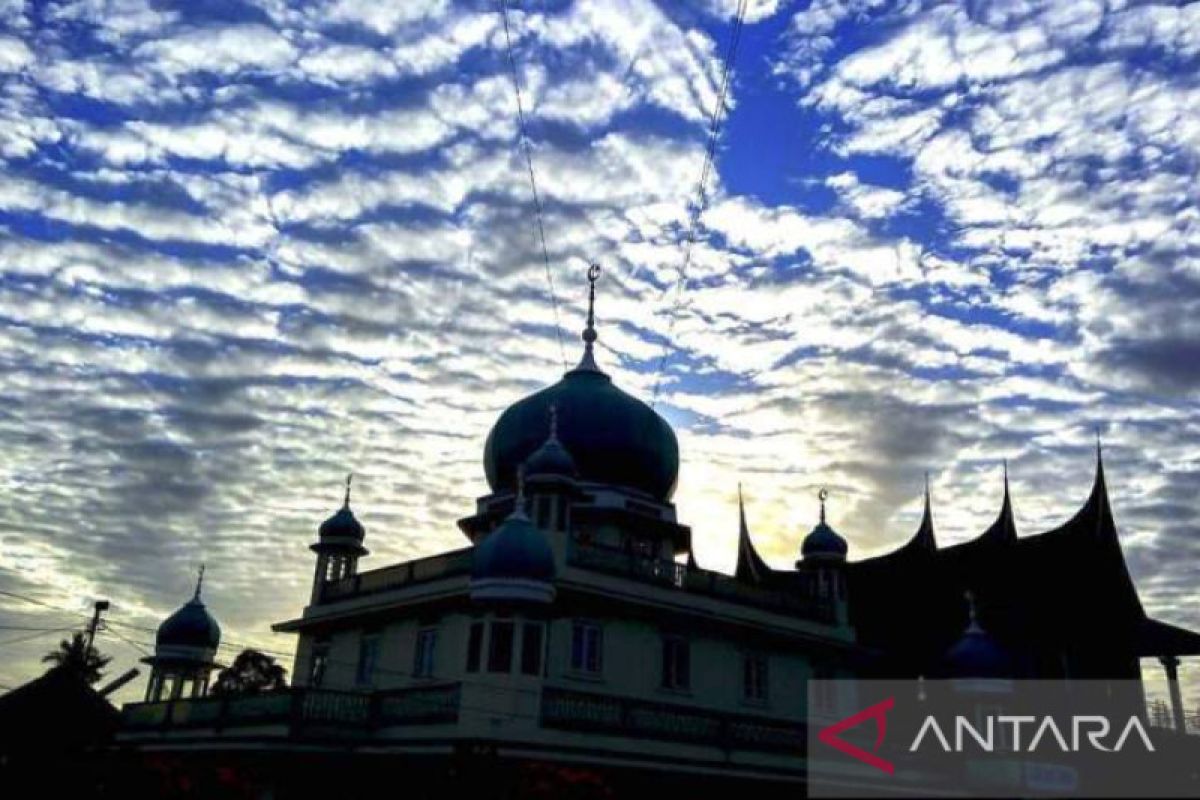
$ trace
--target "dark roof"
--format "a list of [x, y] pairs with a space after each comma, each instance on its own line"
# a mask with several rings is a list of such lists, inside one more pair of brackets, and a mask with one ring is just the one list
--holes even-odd
[[66, 668], [54, 667], [41, 676], [0, 697], [0, 752], [27, 751], [41, 755], [51, 752], [61, 752], [104, 743], [109, 740], [119, 724], [120, 713], [76, 673]]
[[1048, 532], [1017, 538], [1007, 484], [1001, 510], [995, 522], [977, 538], [939, 550], [932, 546], [931, 522], [928, 536], [922, 533], [891, 553], [849, 565], [851, 620], [863, 642], [892, 652], [896, 663], [912, 666], [945, 649], [963, 629], [966, 616], [962, 593], [969, 589], [978, 597], [981, 623], [1001, 641], [1031, 649], [1096, 648], [1129, 658], [1156, 639], [1194, 648], [1200, 640], [1169, 637], [1162, 628], [1145, 628], [1146, 616], [1124, 560], [1109, 501], [1102, 460], [1098, 458], [1092, 489], [1086, 502], [1068, 521]]

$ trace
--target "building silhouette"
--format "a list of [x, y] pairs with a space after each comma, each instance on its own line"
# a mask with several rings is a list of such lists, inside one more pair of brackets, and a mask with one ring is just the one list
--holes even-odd
[[[171, 620], [161, 629], [147, 701], [124, 708], [123, 744], [218, 763], [221, 758], [258, 759], [263, 780], [285, 795], [337, 788], [332, 763], [386, 780], [400, 766], [415, 797], [457, 780], [494, 793], [536, 794], [529, 786], [554, 785], [558, 796], [642, 787], [756, 785], [791, 793], [804, 781], [807, 725], [838, 716], [842, 697], [807, 694], [810, 679], [868, 676], [912, 678], [971, 675], [1140, 682], [1139, 658], [1159, 657], [1171, 681], [1174, 719], [1183, 726], [1176, 671], [1179, 657], [1200, 654], [1200, 635], [1148, 618], [1125, 566], [1108, 498], [1100, 449], [1091, 494], [1073, 519], [1053, 531], [1018, 537], [1006, 480], [999, 517], [981, 536], [960, 545], [938, 547], [928, 489], [923, 518], [911, 540], [890, 554], [849, 562], [847, 542], [826, 522], [822, 492], [820, 520], [803, 540], [794, 570], [772, 569], [755, 551], [742, 501], [735, 575], [702, 569], [693, 557], [691, 529], [679, 520], [672, 500], [681, 458], [674, 431], [649, 405], [619, 389], [596, 362], [593, 272], [582, 358], [559, 382], [516, 402], [499, 416], [483, 449], [489, 491], [458, 524], [469, 543], [461, 549], [361, 572], [367, 532], [352, 510], [349, 480], [342, 507], [319, 527], [310, 605], [273, 629], [298, 636], [290, 691], [219, 699], [205, 694], [219, 631], [196, 598], [171, 619], [187, 614], [187, 642], [177, 641]], [[186, 644], [194, 658], [180, 670], [167, 651]], [[173, 668], [188, 684], [165, 676]]]

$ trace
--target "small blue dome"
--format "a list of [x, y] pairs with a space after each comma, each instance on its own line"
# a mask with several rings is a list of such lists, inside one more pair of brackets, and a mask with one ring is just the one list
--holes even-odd
[[974, 601], [970, 600], [970, 620], [962, 636], [944, 654], [941, 667], [948, 677], [957, 678], [1011, 678], [1013, 674], [1013, 661], [1007, 649], [997, 640], [980, 626], [975, 617]]
[[214, 650], [219, 646], [221, 633], [218, 623], [208, 612], [204, 604], [198, 596], [179, 609], [169, 617], [159, 626], [156, 636], [156, 646], [177, 646], [201, 648]]
[[524, 513], [518, 510], [511, 515], [475, 547], [472, 568], [472, 580], [517, 580], [547, 582], [553, 581], [556, 571], [553, 551], [546, 536], [536, 528]]
[[845, 558], [848, 551], [848, 545], [845, 539], [837, 533], [822, 519], [805, 538], [802, 543], [801, 552], [803, 558], [807, 558], [812, 556], [823, 557]]
[[351, 539], [357, 542], [362, 542], [365, 536], [365, 528], [355, 517], [347, 503], [333, 515], [323, 522], [319, 528], [319, 536], [322, 540], [331, 539]]
[[572, 478], [576, 477], [578, 473], [574, 460], [568, 451], [556, 437], [552, 435], [524, 462], [524, 473], [526, 477], [551, 476], [558, 476]]

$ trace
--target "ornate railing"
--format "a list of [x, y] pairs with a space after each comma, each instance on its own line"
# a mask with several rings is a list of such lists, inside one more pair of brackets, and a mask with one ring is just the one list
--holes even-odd
[[807, 576], [795, 575], [794, 585], [783, 588], [773, 588], [751, 585], [724, 574], [687, 566], [673, 561], [650, 557], [619, 549], [583, 543], [573, 538], [570, 542], [566, 562], [571, 565], [689, 592], [828, 623], [835, 621], [835, 609], [831, 600], [821, 596], [806, 580]]
[[343, 579], [324, 583], [321, 594], [321, 602], [328, 602], [385, 591], [408, 585], [469, 573], [471, 564], [472, 548], [467, 548], [362, 573]]
[[804, 723], [765, 717], [723, 713], [684, 706], [549, 687], [542, 692], [541, 723], [543, 727], [688, 742], [718, 746], [729, 749], [778, 750], [793, 752], [799, 755], [804, 754], [807, 732]]
[[434, 724], [457, 721], [460, 701], [460, 684], [452, 683], [364, 693], [305, 688], [295, 688], [253, 695], [180, 699], [153, 703], [129, 704], [122, 709], [123, 728], [130, 730], [201, 728], [225, 729], [277, 725], [286, 726], [289, 732], [302, 734], [317, 729], [339, 728], [365, 733], [381, 726]]

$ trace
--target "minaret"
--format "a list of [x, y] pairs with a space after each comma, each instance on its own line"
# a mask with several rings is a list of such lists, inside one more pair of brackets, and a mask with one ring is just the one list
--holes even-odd
[[211, 672], [219, 666], [214, 660], [220, 643], [220, 626], [208, 612], [201, 598], [204, 570], [201, 564], [193, 598], [164, 621], [157, 630], [154, 655], [141, 660], [152, 668], [144, 700], [152, 702], [207, 695]]
[[802, 542], [800, 560], [796, 562], [797, 569], [812, 574], [816, 582], [818, 594], [827, 599], [833, 604], [838, 624], [845, 624], [848, 619], [845, 567], [848, 548], [847, 541], [829, 526], [826, 520], [826, 502], [829, 492], [823, 488], [818, 492], [820, 507], [819, 522]]
[[319, 540], [309, 548], [318, 555], [311, 597], [311, 604], [319, 603], [325, 583], [350, 578], [357, 573], [357, 560], [369, 552], [363, 545], [366, 529], [355, 517], [350, 507], [352, 473], [346, 477], [344, 504], [339, 510], [319, 526]]

